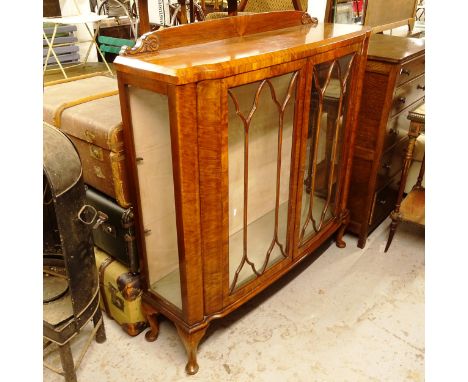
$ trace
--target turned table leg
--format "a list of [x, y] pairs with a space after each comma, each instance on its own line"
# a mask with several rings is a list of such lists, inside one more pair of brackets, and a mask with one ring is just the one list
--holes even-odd
[[184, 328], [176, 324], [177, 331], [185, 347], [188, 357], [188, 361], [185, 368], [187, 374], [192, 375], [198, 373], [199, 367], [197, 361], [197, 352], [198, 346], [201, 340], [205, 334], [208, 327], [208, 325], [194, 332], [189, 332]]
[[149, 305], [144, 302], [142, 302], [142, 310], [144, 315], [148, 321], [150, 326], [150, 330], [146, 332], [145, 337], [145, 338], [148, 342], [152, 342], [156, 340], [158, 336], [159, 332], [159, 325], [158, 318], [159, 312], [155, 310], [152, 306]]
[[416, 184], [413, 186], [413, 190], [422, 189], [422, 181], [424, 177], [425, 169], [425, 154], [424, 154], [420, 169], [417, 180]]
[[409, 133], [408, 132], [409, 139], [406, 154], [404, 159], [398, 194], [396, 203], [395, 208], [390, 215], [392, 222], [390, 226], [390, 230], [389, 235], [384, 252], [387, 252], [391, 244], [396, 231], [399, 224], [401, 220], [400, 209], [402, 201], [410, 166], [412, 161], [414, 148], [416, 140], [419, 135], [419, 128], [412, 128], [413, 123], [411, 123]]

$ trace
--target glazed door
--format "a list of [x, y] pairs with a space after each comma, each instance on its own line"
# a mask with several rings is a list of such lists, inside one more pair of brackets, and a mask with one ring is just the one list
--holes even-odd
[[227, 198], [223, 211], [225, 215], [224, 236], [227, 240], [224, 256], [224, 275], [223, 284], [225, 305], [236, 300], [267, 281], [266, 279], [290, 264], [292, 260], [292, 234], [294, 227], [294, 204], [296, 177], [296, 136], [300, 130], [303, 100], [303, 88], [301, 84], [305, 79], [305, 61], [300, 61], [248, 74], [228, 78], [223, 81], [224, 105], [227, 123], [224, 128], [223, 152], [227, 155], [223, 162], [225, 181], [224, 188]]
[[305, 114], [309, 116], [303, 130], [301, 156], [301, 170], [299, 176], [297, 199], [298, 213], [296, 224], [297, 256], [299, 257], [313, 250], [314, 243], [320, 241], [320, 237], [327, 235], [341, 225], [346, 217], [343, 200], [343, 189], [346, 172], [346, 165], [349, 158], [350, 135], [349, 122], [352, 107], [359, 107], [353, 104], [351, 95], [353, 74], [357, 61], [357, 53], [352, 51], [340, 56], [321, 62], [316, 60], [309, 63], [308, 89], [310, 87], [310, 101], [305, 106]]
[[176, 197], [173, 170], [173, 164], [177, 156], [172, 153], [169, 103], [167, 95], [134, 86], [127, 86], [128, 102], [131, 112], [132, 135], [137, 166], [134, 174], [137, 178], [139, 197], [139, 206], [138, 210], [144, 232], [143, 236], [146, 259], [144, 263], [149, 290], [166, 300], [182, 311], [182, 298], [180, 276], [178, 235], [176, 217]]

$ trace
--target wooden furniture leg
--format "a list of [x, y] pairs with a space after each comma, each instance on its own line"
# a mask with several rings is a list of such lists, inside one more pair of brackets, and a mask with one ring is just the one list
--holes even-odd
[[138, 7], [139, 23], [139, 31], [140, 35], [144, 34], [145, 33], [150, 32], [151, 28], [150, 27], [149, 17], [148, 6], [148, 0], [139, 0], [137, 3]]
[[93, 323], [96, 328], [99, 324], [99, 327], [96, 332], [95, 339], [97, 343], [102, 343], [106, 341], [106, 336], [104, 324], [102, 317], [102, 311], [98, 308], [96, 312], [93, 317]]
[[76, 373], [72, 354], [70, 346], [70, 342], [67, 342], [66, 344], [59, 346], [59, 353], [65, 379], [66, 382], [77, 382]]
[[194, 332], [187, 332], [186, 329], [176, 324], [177, 331], [185, 347], [187, 353], [188, 359], [185, 369], [187, 374], [192, 375], [198, 373], [199, 367], [197, 361], [197, 352], [198, 346], [201, 340], [205, 334], [208, 327], [208, 325]]
[[228, 14], [230, 16], [236, 16], [238, 13], [238, 5], [237, 0], [227, 0]]
[[187, 15], [187, 11], [186, 4], [185, 0], [178, 0], [179, 7], [179, 13], [178, 17], [180, 25], [181, 24], [187, 24], [188, 22]]
[[[310, 148], [309, 155], [308, 163], [307, 176], [304, 181], [304, 185], [306, 186], [305, 190], [309, 195], [311, 191], [312, 174], [313, 152]], [[317, 112], [311, 113], [309, 125], [316, 126], [319, 117]], [[307, 145], [310, 147], [314, 144], [313, 129], [310, 129], [308, 133], [308, 140], [312, 140]], [[312, 110], [317, 110], [318, 104], [317, 100], [311, 100], [312, 106]]]
[[195, 18], [194, 5], [193, 0], [189, 0], [189, 9], [190, 23], [191, 23], [195, 22]]
[[422, 181], [424, 176], [425, 170], [425, 154], [424, 154], [417, 180], [416, 184], [413, 186], [413, 190], [422, 189]]
[[159, 332], [159, 327], [158, 318], [159, 312], [155, 310], [152, 306], [149, 305], [144, 302], [142, 302], [142, 311], [144, 315], [148, 321], [150, 325], [150, 330], [146, 332], [145, 337], [145, 339], [149, 342], [153, 342], [157, 339]]
[[386, 246], [384, 252], [386, 252], [390, 246], [398, 226], [401, 220], [400, 212], [400, 208], [410, 167], [412, 160], [414, 148], [416, 140], [419, 135], [419, 130], [415, 131], [411, 127], [412, 123], [411, 122], [409, 133], [408, 132], [409, 139], [406, 153], [403, 165], [402, 172], [398, 194], [396, 203], [395, 208], [390, 215], [392, 222], [390, 226], [390, 230], [389, 235]]

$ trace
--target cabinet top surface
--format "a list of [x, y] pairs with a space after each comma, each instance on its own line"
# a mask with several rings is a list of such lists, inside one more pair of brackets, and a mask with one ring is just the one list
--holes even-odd
[[425, 40], [421, 39], [395, 36], [378, 34], [373, 34], [370, 39], [368, 53], [368, 59], [371, 59], [396, 63], [406, 61], [425, 52]]
[[[133, 73], [176, 84], [195, 82], [202, 80], [220, 78], [290, 61], [303, 58], [341, 46], [362, 42], [369, 28], [360, 26], [342, 24], [302, 23], [284, 18], [276, 18], [276, 25], [271, 25], [275, 20], [272, 16], [277, 16], [278, 12], [245, 16], [239, 16], [170, 28], [152, 33], [146, 37], [146, 46], [152, 43], [157, 49], [142, 49], [138, 52], [118, 56], [114, 63], [119, 72]], [[297, 17], [302, 16], [303, 12], [280, 12]]]

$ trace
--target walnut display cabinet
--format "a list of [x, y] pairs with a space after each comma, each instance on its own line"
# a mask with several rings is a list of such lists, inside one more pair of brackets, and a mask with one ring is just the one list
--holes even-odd
[[157, 315], [162, 314], [174, 323], [188, 354], [187, 373], [194, 374], [198, 369], [196, 357], [197, 348], [211, 320], [227, 315], [271, 284], [336, 233], [337, 246], [344, 247], [342, 236], [349, 219], [349, 212], [346, 207], [354, 137], [369, 36], [368, 28], [360, 26], [321, 24], [304, 12], [288, 11], [232, 17], [170, 28], [144, 35], [132, 49], [125, 50], [115, 61], [119, 85], [132, 202], [134, 206], [144, 288], [142, 305], [152, 328], [145, 337], [154, 341], [158, 334]]
[[400, 176], [407, 143], [410, 122], [407, 117], [409, 112], [424, 102], [425, 90], [425, 43], [423, 39], [407, 38], [388, 35], [373, 34], [370, 39], [360, 107], [348, 205], [351, 212], [351, 219], [348, 229], [359, 237], [358, 246], [364, 248], [368, 236], [390, 213], [394, 209], [398, 193]]

